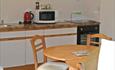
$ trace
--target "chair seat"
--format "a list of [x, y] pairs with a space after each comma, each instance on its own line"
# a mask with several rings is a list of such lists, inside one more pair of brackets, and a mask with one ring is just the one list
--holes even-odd
[[48, 63], [43, 64], [40, 66], [39, 66], [37, 70], [67, 70], [68, 66], [67, 64], [60, 62], [46, 62]]

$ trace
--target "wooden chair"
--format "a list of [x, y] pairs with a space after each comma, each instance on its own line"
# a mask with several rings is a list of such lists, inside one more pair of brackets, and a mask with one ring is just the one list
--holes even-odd
[[88, 34], [87, 37], [87, 45], [91, 45], [100, 46], [101, 42], [100, 44], [99, 39], [103, 39], [112, 40], [112, 38], [107, 36], [103, 34]]
[[[101, 40], [101, 46], [100, 46], [101, 48], [100, 48], [99, 57], [98, 57], [98, 64], [97, 64], [97, 68], [93, 70], [115, 70], [115, 41], [112, 41], [112, 40], [106, 40], [106, 39], [103, 39]], [[79, 70], [83, 70], [83, 68], [82, 68], [82, 64], [80, 64], [81, 63], [76, 61], [76, 67], [72, 69], [69, 70], [78, 70], [79, 69]], [[79, 64], [79, 66], [77, 66]], [[86, 67], [85, 65], [84, 67]], [[82, 62], [81, 62], [82, 63]], [[85, 68], [84, 68], [85, 69]]]
[[[44, 56], [44, 63], [43, 64], [39, 66], [38, 64], [38, 60], [37, 56], [38, 58], [37, 53], [38, 51], [43, 50], [43, 53], [46, 48], [45, 39], [43, 36], [37, 35], [35, 36], [33, 36], [32, 40], [31, 38], [31, 43], [33, 51], [34, 60], [35, 70], [65, 70], [69, 67], [64, 63], [60, 62], [47, 62], [47, 58], [48, 57]], [[37, 42], [37, 43], [36, 44], [36, 42]], [[38, 44], [38, 42], [39, 42], [39, 43]], [[55, 52], [54, 51], [54, 53], [55, 53]]]
[[[115, 59], [115, 41], [105, 39], [101, 39], [101, 43], [100, 48], [101, 46], [98, 59], [97, 68], [96, 69], [94, 68], [94, 70], [115, 70], [115, 61], [114, 63]], [[74, 61], [76, 60], [72, 60], [75, 62], [76, 66], [73, 67], [75, 68], [70, 67], [69, 70], [82, 70], [86, 69], [86, 66], [83, 64], [81, 64], [85, 62], [78, 60]], [[70, 64], [71, 63], [72, 66], [71, 60], [70, 62], [68, 60], [67, 64]], [[89, 59], [87, 60], [86, 61], [86, 62], [90, 62], [90, 59]], [[93, 70], [93, 69], [89, 69], [92, 70]]]

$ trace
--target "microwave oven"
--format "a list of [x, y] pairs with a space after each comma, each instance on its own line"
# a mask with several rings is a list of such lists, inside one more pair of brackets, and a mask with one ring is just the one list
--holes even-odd
[[34, 22], [37, 23], [56, 23], [57, 21], [57, 10], [37, 10], [35, 11], [35, 15]]

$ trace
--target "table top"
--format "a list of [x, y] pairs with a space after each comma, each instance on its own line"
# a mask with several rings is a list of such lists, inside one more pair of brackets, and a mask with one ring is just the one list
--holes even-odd
[[[48, 57], [49, 58], [55, 59], [58, 60], [65, 61], [69, 60], [76, 59], [84, 60], [85, 58], [85, 60], [89, 58], [87, 57], [93, 54], [98, 51], [97, 50], [99, 50], [99, 48], [94, 46], [78, 45], [70, 44], [68, 45], [64, 45], [54, 46], [46, 48], [45, 53], [44, 51], [44, 55]], [[78, 56], [74, 54], [73, 53], [73, 52], [80, 51], [81, 50], [88, 50], [86, 51], [90, 54], [88, 56], [84, 56], [80, 57], [82, 56]], [[95, 50], [96, 50], [96, 51], [95, 51]]]

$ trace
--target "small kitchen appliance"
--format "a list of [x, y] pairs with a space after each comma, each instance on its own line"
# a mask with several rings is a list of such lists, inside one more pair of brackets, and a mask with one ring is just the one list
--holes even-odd
[[32, 23], [33, 17], [34, 19], [34, 15], [30, 10], [28, 13], [28, 11], [24, 13], [24, 24], [28, 24]]
[[35, 11], [35, 15], [34, 22], [37, 23], [56, 23], [57, 21], [57, 10], [44, 9], [42, 10], [37, 10]]

